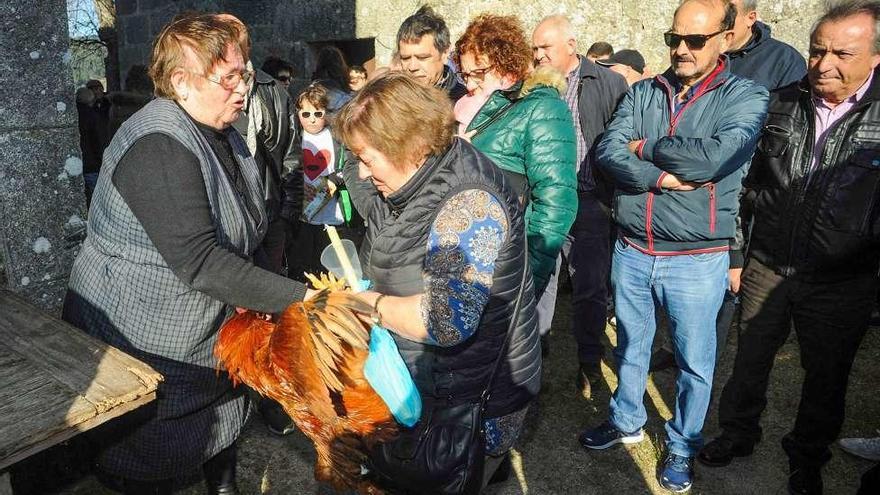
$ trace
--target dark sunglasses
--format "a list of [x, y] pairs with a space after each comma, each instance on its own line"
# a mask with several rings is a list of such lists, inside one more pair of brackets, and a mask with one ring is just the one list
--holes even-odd
[[321, 118], [324, 116], [324, 112], [322, 111], [308, 112], [310, 111], [304, 111], [299, 113], [302, 118], [310, 118], [313, 113], [315, 118]]
[[291, 77], [289, 76], [278, 76], [276, 79], [281, 82], [284, 83], [286, 83], [290, 81]]
[[670, 48], [677, 48], [683, 40], [688, 48], [694, 50], [702, 49], [710, 38], [728, 31], [726, 30], [722, 30], [709, 34], [702, 34], [682, 35], [671, 32], [664, 32], [664, 43]]

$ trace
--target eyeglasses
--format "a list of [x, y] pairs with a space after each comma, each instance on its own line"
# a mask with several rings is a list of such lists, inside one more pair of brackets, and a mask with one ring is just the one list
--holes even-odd
[[484, 79], [486, 74], [491, 70], [492, 70], [494, 66], [488, 66], [490, 67], [476, 69], [470, 72], [457, 72], [458, 77], [466, 84], [470, 78], [474, 78], [480, 81]]
[[302, 118], [310, 118], [313, 114], [315, 118], [323, 118], [325, 112], [321, 111], [309, 112], [311, 111], [304, 111], [299, 113]]
[[709, 39], [727, 31], [728, 30], [722, 30], [709, 34], [702, 34], [682, 35], [671, 32], [664, 32], [664, 43], [670, 48], [678, 48], [683, 40], [684, 41], [689, 50], [698, 50], [703, 48]]
[[248, 85], [253, 78], [255, 72], [253, 71], [232, 72], [222, 76], [214, 74], [206, 76], [192, 71], [188, 71], [191, 73], [219, 85], [228, 91], [232, 91], [236, 89], [241, 81], [244, 81], [245, 85]]

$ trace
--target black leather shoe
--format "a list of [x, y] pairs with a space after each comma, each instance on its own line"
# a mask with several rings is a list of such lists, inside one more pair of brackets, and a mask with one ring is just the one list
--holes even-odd
[[501, 483], [508, 480], [511, 474], [512, 470], [512, 462], [509, 454], [507, 454], [489, 480], [488, 485], [492, 485], [494, 484]]
[[734, 457], [744, 457], [752, 454], [754, 447], [754, 443], [739, 441], [735, 441], [729, 437], [722, 435], [705, 445], [700, 451], [697, 456], [697, 460], [702, 464], [708, 467], [723, 467], [729, 465]]
[[269, 431], [275, 435], [282, 436], [292, 433], [296, 430], [296, 425], [283, 409], [282, 406], [275, 401], [267, 398], [262, 398], [259, 403], [258, 409]]
[[208, 495], [237, 495], [240, 493], [236, 484], [236, 447], [234, 443], [203, 464], [203, 471], [208, 491]]
[[592, 388], [593, 384], [597, 384], [601, 379], [601, 372], [598, 364], [593, 365], [581, 363], [577, 374], [576, 385], [578, 391], [583, 398], [590, 401], [592, 397]]
[[820, 468], [806, 468], [804, 467], [796, 468], [792, 465], [788, 482], [788, 492], [792, 495], [822, 495], [823, 491], [823, 485]]

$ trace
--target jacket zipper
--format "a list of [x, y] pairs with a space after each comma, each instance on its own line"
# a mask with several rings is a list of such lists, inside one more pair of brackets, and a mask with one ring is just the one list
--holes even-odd
[[715, 233], [716, 227], [716, 200], [715, 183], [707, 183], [705, 187], [707, 188], [709, 195], [709, 229], [710, 233]]

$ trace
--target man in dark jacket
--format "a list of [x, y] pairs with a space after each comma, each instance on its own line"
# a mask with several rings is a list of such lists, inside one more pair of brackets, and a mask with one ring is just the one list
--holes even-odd
[[798, 81], [806, 75], [806, 64], [802, 55], [793, 47], [771, 37], [771, 30], [769, 26], [757, 20], [757, 0], [730, 0], [737, 10], [737, 16], [734, 28], [734, 39], [727, 53], [730, 60], [730, 70], [734, 74], [751, 79], [771, 91]]
[[726, 466], [733, 457], [749, 455], [762, 435], [759, 419], [766, 404], [766, 389], [775, 354], [787, 339], [793, 322], [801, 352], [801, 362], [806, 371], [795, 426], [781, 441], [790, 461], [789, 493], [798, 494], [822, 493], [821, 467], [831, 456], [828, 447], [838, 435], [843, 421], [848, 377], [853, 359], [866, 330], [875, 299], [880, 248], [880, 217], [877, 202], [880, 186], [880, 88], [877, 22], [880, 18], [880, 2], [855, 1], [832, 7], [822, 16], [812, 32], [808, 78], [772, 93], [768, 118], [747, 179], [745, 200], [754, 203], [755, 217], [747, 263], [741, 281], [742, 316], [739, 341], [733, 373], [722, 393], [719, 411], [722, 434], [701, 451], [699, 461], [710, 466]]
[[403, 21], [397, 33], [397, 47], [401, 68], [424, 85], [434, 85], [446, 91], [453, 103], [466, 94], [466, 90], [447, 63], [451, 46], [450, 33], [444, 19], [433, 11], [428, 5], [420, 7], [418, 11]]
[[[806, 63], [802, 55], [792, 46], [772, 38], [770, 27], [757, 20], [757, 0], [730, 0], [737, 10], [732, 46], [727, 51], [730, 70], [733, 74], [750, 79], [764, 86], [770, 91], [780, 88], [801, 80], [806, 74]], [[734, 317], [743, 264], [743, 239], [740, 229], [731, 244], [729, 278], [729, 284], [717, 321], [718, 360], [726, 344], [728, 332]], [[663, 348], [658, 350], [652, 357], [651, 371], [655, 371], [676, 365], [669, 342], [665, 340]], [[749, 228], [751, 212], [743, 211], [744, 229]], [[665, 338], [665, 334], [658, 334], [658, 339]], [[741, 220], [738, 216], [737, 221], [739, 226]]]
[[[533, 33], [532, 42], [536, 65], [551, 66], [567, 77], [567, 90], [563, 97], [567, 102], [574, 120], [577, 142], [578, 212], [574, 223], [565, 240], [560, 258], [566, 258], [572, 283], [572, 313], [578, 316], [572, 320], [572, 329], [578, 345], [578, 359], [580, 364], [576, 382], [580, 393], [588, 400], [591, 396], [591, 385], [601, 378], [599, 364], [604, 352], [601, 340], [604, 333], [607, 302], [607, 282], [610, 265], [610, 217], [601, 197], [604, 191], [596, 185], [593, 166], [595, 145], [608, 124], [620, 99], [627, 89], [626, 81], [620, 76], [577, 54], [575, 36], [570, 22], [565, 16], [557, 15], [543, 19]], [[555, 307], [559, 266], [557, 261], [557, 268], [538, 304], [539, 326], [544, 343], [551, 326]]]
[[671, 30], [664, 34], [672, 65], [662, 76], [636, 83], [625, 96], [597, 149], [597, 163], [615, 179], [615, 216], [621, 236], [615, 246], [611, 275], [617, 321], [618, 386], [611, 399], [609, 421], [580, 435], [580, 444], [589, 449], [603, 449], [615, 444], [641, 442], [647, 415], [643, 404], [651, 345], [655, 329], [655, 307], [658, 302], [669, 317], [671, 333], [680, 370], [676, 385], [676, 405], [672, 419], [666, 425], [667, 453], [658, 474], [661, 487], [678, 492], [689, 490], [693, 479], [693, 458], [702, 446], [701, 430], [710, 399], [715, 362], [715, 321], [727, 283], [729, 241], [735, 234], [735, 220], [742, 180], [766, 114], [768, 91], [762, 86], [729, 73], [727, 56], [722, 55], [732, 37], [735, 9], [726, 0], [686, 0], [676, 11]]

